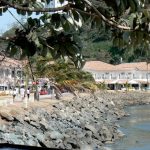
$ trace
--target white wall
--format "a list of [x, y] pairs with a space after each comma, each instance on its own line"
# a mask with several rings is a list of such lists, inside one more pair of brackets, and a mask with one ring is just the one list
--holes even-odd
[[[112, 80], [120, 79], [124, 79], [133, 80], [131, 79], [147, 80], [147, 71], [131, 70], [133, 71], [102, 71], [86, 70], [84, 68], [84, 71], [87, 71], [91, 73], [96, 81], [103, 80], [111, 79]], [[150, 80], [150, 74], [149, 72], [148, 77]]]

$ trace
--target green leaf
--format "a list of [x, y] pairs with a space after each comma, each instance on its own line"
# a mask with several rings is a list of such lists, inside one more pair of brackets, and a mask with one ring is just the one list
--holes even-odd
[[26, 11], [20, 11], [20, 14], [24, 16], [26, 15]]
[[3, 8], [3, 13], [7, 11], [9, 9], [7, 8]]
[[129, 32], [125, 32], [124, 34], [123, 32], [123, 39], [127, 44], [129, 41], [129, 36], [130, 36]]
[[12, 47], [10, 52], [10, 56], [14, 56], [16, 53], [17, 55], [18, 49], [15, 45], [15, 47]]
[[21, 14], [21, 11], [18, 9], [16, 10], [18, 14]]
[[72, 11], [73, 16], [76, 21], [80, 21], [79, 20], [80, 16], [79, 18], [79, 13], [75, 11]]
[[56, 13], [57, 14], [52, 14], [51, 18], [51, 22], [53, 25], [60, 26], [60, 22], [61, 18], [60, 14]]
[[41, 12], [36, 12], [36, 15], [39, 15], [40, 13]]
[[4, 10], [0, 9], [0, 16], [2, 16], [3, 11]]
[[134, 1], [135, 0], [128, 0], [129, 6], [130, 4], [131, 12], [135, 12], [136, 8]]
[[65, 32], [69, 32], [70, 30], [70, 26], [69, 22], [65, 21], [67, 22], [63, 23], [63, 28]]
[[49, 4], [51, 0], [46, 0], [47, 4]]
[[33, 14], [31, 13], [33, 12], [27, 11], [27, 15], [30, 16]]
[[44, 5], [42, 3], [38, 2], [37, 2], [33, 4], [33, 7], [38, 8], [44, 8]]
[[113, 43], [114, 46], [118, 46], [119, 44], [119, 38], [114, 38]]
[[61, 4], [64, 3], [64, 0], [59, 0], [59, 1]]

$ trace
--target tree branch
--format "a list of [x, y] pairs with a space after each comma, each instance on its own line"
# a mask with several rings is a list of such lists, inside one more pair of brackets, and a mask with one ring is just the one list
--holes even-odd
[[54, 12], [63, 10], [69, 8], [69, 4], [65, 5], [61, 7], [53, 8], [34, 8], [24, 7], [14, 4], [11, 3], [5, 0], [0, 0], [0, 2], [1, 2], [6, 5], [7, 5], [12, 8], [24, 11], [33, 12]]
[[13, 40], [16, 38], [14, 37], [4, 37], [0, 36], [0, 40], [8, 41]]
[[[2, 4], [8, 5], [8, 6], [13, 8], [16, 9], [24, 11], [33, 12], [53, 12], [67, 9], [71, 9], [69, 4], [65, 5], [61, 7], [53, 8], [34, 8], [24, 7], [14, 4], [11, 3], [5, 0], [0, 0], [0, 2], [4, 3]], [[98, 11], [96, 7], [92, 5], [92, 3], [88, 0], [82, 0], [93, 9], [97, 15], [99, 17], [106, 23], [110, 26], [112, 26], [119, 29], [126, 30], [133, 30], [132, 28], [128, 26], [124, 26], [120, 25], [113, 21], [108, 19], [102, 14]]]
[[35, 80], [33, 73], [32, 66], [30, 61], [30, 57], [28, 55], [27, 59], [28, 57], [28, 62], [31, 73], [32, 79], [34, 82]]
[[113, 21], [108, 19], [98, 11], [96, 7], [93, 6], [91, 2], [87, 0], [82, 0], [93, 9], [97, 15], [98, 16], [106, 23], [109, 25], [119, 29], [126, 30], [133, 30], [131, 27], [119, 25]]
[[1, 58], [3, 55], [3, 57], [0, 61], [1, 62], [4, 60], [6, 56], [5, 55], [3, 52], [0, 52], [0, 54]]

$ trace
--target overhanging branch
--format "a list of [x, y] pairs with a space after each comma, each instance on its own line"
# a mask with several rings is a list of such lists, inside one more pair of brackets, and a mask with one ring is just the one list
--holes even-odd
[[15, 35], [14, 37], [4, 37], [0, 36], [0, 40], [9, 41], [10, 41], [15, 39]]
[[[8, 4], [8, 6], [13, 8], [16, 9], [24, 11], [33, 12], [54, 12], [63, 10], [67, 9], [71, 9], [69, 4], [65, 5], [61, 7], [53, 8], [34, 8], [24, 7], [14, 4], [11, 3], [5, 0], [0, 0], [0, 2], [1, 2], [7, 6]], [[94, 5], [93, 6], [91, 2], [87, 0], [82, 0], [93, 9], [97, 15], [99, 17], [106, 23], [110, 26], [112, 26], [119, 29], [126, 30], [133, 30], [132, 28], [128, 26], [124, 26], [120, 25], [113, 21], [108, 19], [102, 14], [98, 11], [96, 7]]]
[[54, 12], [63, 10], [68, 8], [69, 6], [69, 4], [65, 5], [61, 7], [53, 8], [34, 8], [24, 7], [14, 4], [11, 3], [6, 0], [0, 0], [0, 2], [1, 2], [6, 5], [7, 5], [12, 8], [24, 11], [33, 12]]
[[106, 18], [105, 16], [98, 11], [96, 7], [93, 6], [91, 2], [87, 0], [82, 0], [93, 9], [97, 15], [98, 16], [106, 23], [109, 25], [119, 29], [126, 30], [133, 30], [131, 27], [119, 25], [115, 22]]

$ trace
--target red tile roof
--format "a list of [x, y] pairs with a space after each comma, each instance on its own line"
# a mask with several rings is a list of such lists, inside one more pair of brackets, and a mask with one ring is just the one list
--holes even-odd
[[124, 69], [129, 70], [137, 69], [142, 71], [146, 70], [144, 71], [148, 70], [146, 69], [150, 70], [150, 64], [148, 64], [145, 62], [138, 62], [134, 63], [123, 63], [115, 66], [119, 69], [117, 70], [119, 70], [123, 69], [124, 71]]
[[113, 65], [106, 63], [105, 63], [101, 61], [87, 61], [84, 67], [83, 66], [83, 70], [87, 70], [100, 71], [122, 71], [126, 70], [127, 71], [136, 70], [147, 71], [147, 68], [150, 72], [150, 64], [146, 65], [148, 64], [145, 62], [128, 63], [124, 63], [117, 65]]
[[84, 66], [83, 69], [90, 70], [101, 71], [110, 70], [114, 70], [115, 68], [115, 66], [107, 63], [105, 63], [101, 61], [87, 61]]
[[22, 62], [21, 61], [10, 58], [2, 56], [0, 56], [0, 68], [1, 66], [10, 67], [21, 67], [22, 66]]

